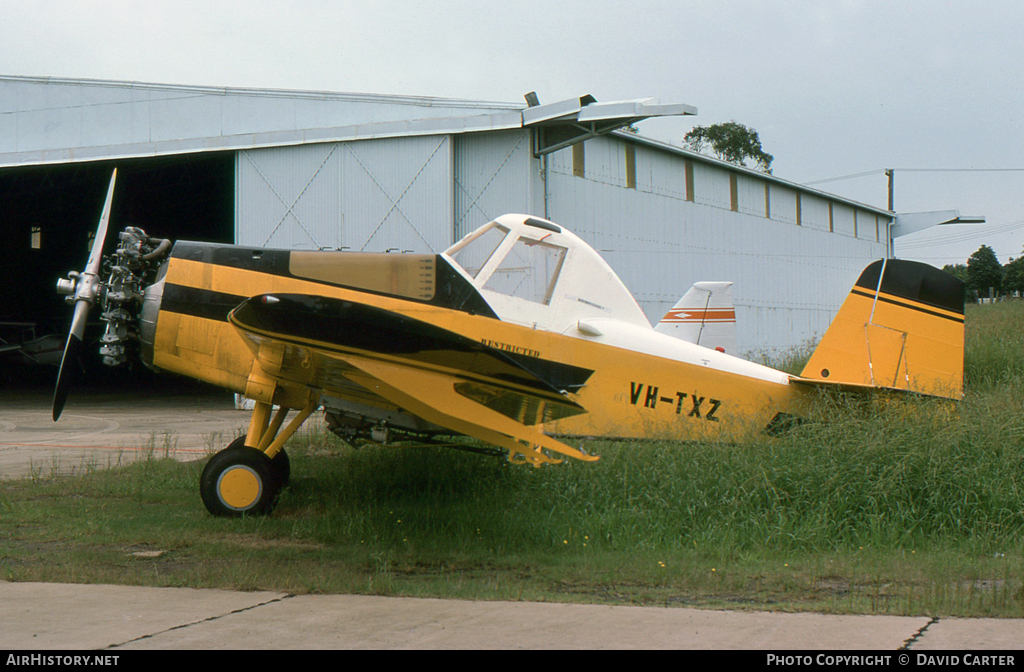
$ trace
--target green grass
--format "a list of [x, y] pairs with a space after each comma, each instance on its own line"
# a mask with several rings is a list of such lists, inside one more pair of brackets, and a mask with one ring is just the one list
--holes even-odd
[[[0, 579], [108, 582], [313, 592], [358, 592], [486, 599], [520, 599], [792, 609], [858, 613], [1024, 616], [1024, 335], [1024, 302], [968, 308], [967, 397], [960, 403], [892, 396], [871, 398], [821, 397], [809, 421], [785, 435], [744, 445], [658, 442], [589, 442], [587, 448], [603, 457], [593, 465], [574, 461], [541, 469], [513, 466], [495, 458], [434, 448], [350, 448], [328, 434], [308, 433], [289, 444], [294, 478], [272, 517], [237, 520], [212, 519], [199, 502], [197, 484], [201, 463], [183, 464], [156, 458], [113, 470], [92, 470], [74, 477], [42, 476], [0, 485]], [[157, 558], [134, 555], [162, 550]]]

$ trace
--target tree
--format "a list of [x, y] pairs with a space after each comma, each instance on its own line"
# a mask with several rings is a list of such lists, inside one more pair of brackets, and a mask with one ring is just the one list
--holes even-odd
[[1003, 291], [1008, 293], [1013, 291], [1024, 293], [1024, 256], [1015, 259], [1011, 259], [1003, 268], [1004, 273], [1002, 287]]
[[969, 279], [967, 266], [964, 264], [948, 264], [943, 266], [942, 270], [956, 277], [966, 284], [967, 284]]
[[706, 146], [710, 148], [718, 158], [744, 167], [748, 158], [755, 162], [757, 169], [770, 174], [773, 156], [763, 151], [758, 134], [755, 130], [734, 121], [716, 124], [705, 127], [696, 125], [684, 138], [687, 148], [700, 153]]
[[977, 293], [969, 287], [969, 279], [968, 268], [966, 264], [947, 264], [943, 266], [942, 270], [954, 276], [964, 283], [965, 287], [965, 300], [969, 302], [976, 302], [977, 298]]
[[983, 244], [977, 251], [972, 254], [967, 263], [968, 277], [968, 289], [974, 290], [980, 297], [989, 297], [989, 288], [994, 288], [996, 295], [1000, 293], [1003, 276], [1003, 270], [992, 248]]

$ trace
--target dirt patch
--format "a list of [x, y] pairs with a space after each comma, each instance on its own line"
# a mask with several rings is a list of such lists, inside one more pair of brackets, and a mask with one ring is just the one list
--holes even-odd
[[225, 534], [218, 536], [217, 540], [244, 547], [248, 550], [267, 549], [273, 549], [277, 548], [310, 551], [324, 550], [325, 546], [319, 543], [308, 542], [285, 538], [263, 538], [240, 534]]

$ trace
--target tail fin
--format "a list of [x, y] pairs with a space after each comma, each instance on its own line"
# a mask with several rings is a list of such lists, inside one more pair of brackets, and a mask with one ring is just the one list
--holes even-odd
[[736, 349], [736, 321], [731, 289], [733, 282], [706, 282], [696, 282], [683, 296], [654, 329], [659, 332], [667, 334], [688, 342], [734, 354]]
[[897, 389], [956, 399], [963, 396], [964, 304], [964, 285], [959, 279], [926, 264], [903, 260], [889, 259], [873, 262], [864, 270], [796, 382], [800, 383], [849, 385]]

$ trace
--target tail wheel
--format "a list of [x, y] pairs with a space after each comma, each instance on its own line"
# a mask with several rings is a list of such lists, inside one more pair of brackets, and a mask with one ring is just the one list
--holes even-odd
[[215, 516], [238, 517], [245, 515], [268, 515], [277, 504], [281, 489], [280, 476], [275, 473], [270, 459], [263, 453], [252, 448], [232, 445], [211, 457], [201, 476], [200, 489], [201, 497], [206, 508]]

